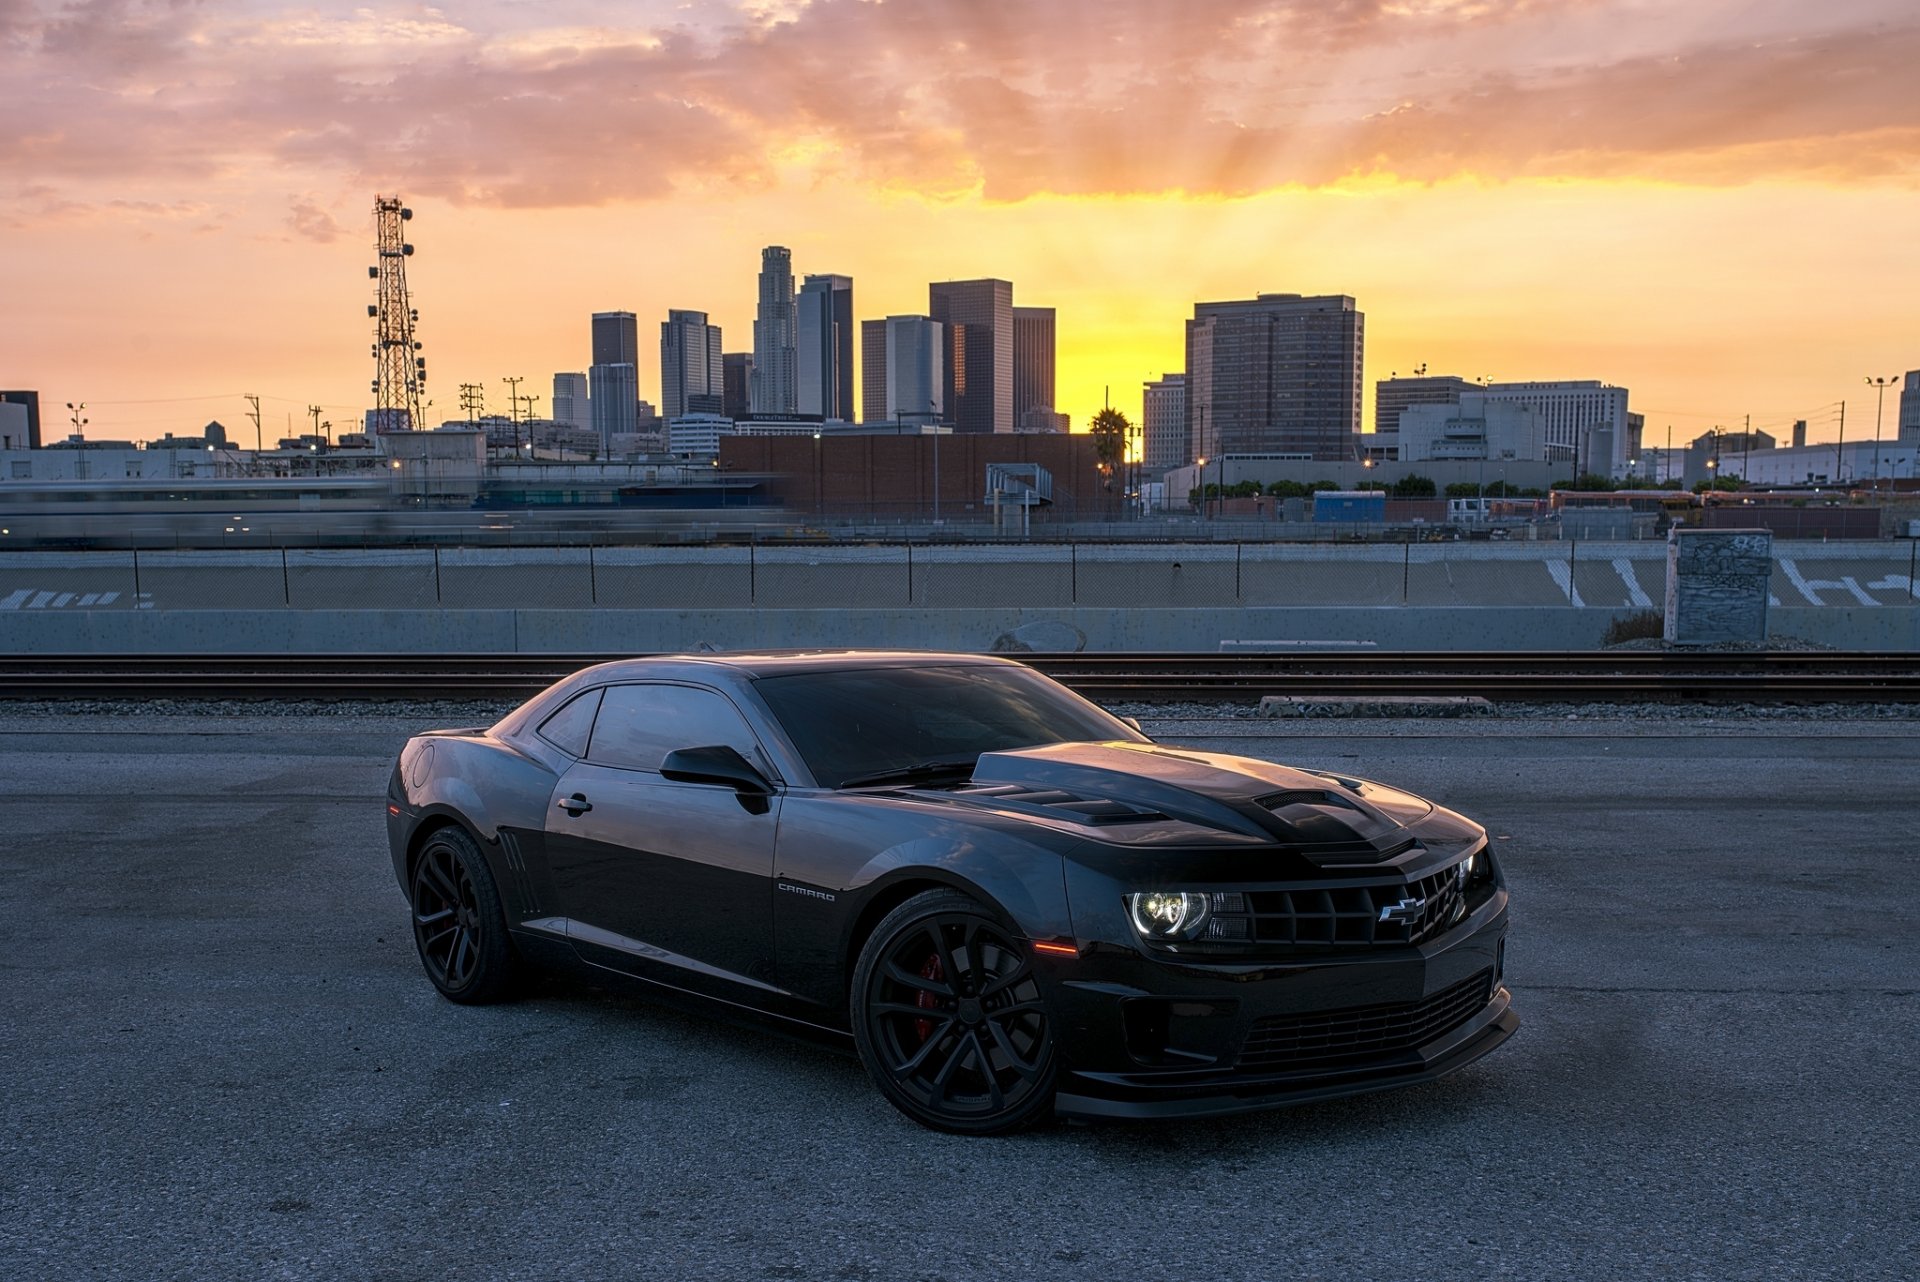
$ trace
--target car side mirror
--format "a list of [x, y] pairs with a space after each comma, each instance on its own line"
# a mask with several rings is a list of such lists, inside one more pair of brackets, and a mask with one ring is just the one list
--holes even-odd
[[1140, 723], [1136, 718], [1129, 716], [1119, 718], [1120, 721], [1136, 732], [1144, 735], [1144, 731]]
[[728, 786], [745, 795], [766, 796], [774, 791], [767, 779], [732, 746], [713, 745], [676, 750], [666, 754], [658, 771], [665, 779], [680, 782]]

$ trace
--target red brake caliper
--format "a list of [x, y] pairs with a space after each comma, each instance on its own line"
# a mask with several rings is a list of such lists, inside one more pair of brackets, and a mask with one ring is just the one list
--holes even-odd
[[[944, 971], [938, 954], [930, 954], [918, 972], [920, 977], [937, 982], [944, 982]], [[922, 1009], [939, 1010], [939, 998], [928, 990], [918, 990], [913, 1003]], [[931, 1036], [935, 1026], [931, 1019], [917, 1019], [914, 1024], [919, 1037], [923, 1043]]]

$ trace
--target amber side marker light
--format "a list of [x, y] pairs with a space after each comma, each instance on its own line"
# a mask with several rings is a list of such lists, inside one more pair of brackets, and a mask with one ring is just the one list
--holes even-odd
[[1032, 947], [1036, 952], [1057, 955], [1078, 956], [1078, 945], [1070, 942], [1034, 941]]
[[401, 812], [400, 808], [396, 805], [391, 804], [387, 807], [389, 815], [398, 816]]

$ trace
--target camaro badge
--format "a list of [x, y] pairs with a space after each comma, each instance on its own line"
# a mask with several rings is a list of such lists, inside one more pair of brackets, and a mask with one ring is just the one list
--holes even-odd
[[1379, 914], [1379, 922], [1408, 922], [1416, 919], [1427, 902], [1425, 898], [1410, 898], [1402, 898], [1398, 903], [1382, 907]]

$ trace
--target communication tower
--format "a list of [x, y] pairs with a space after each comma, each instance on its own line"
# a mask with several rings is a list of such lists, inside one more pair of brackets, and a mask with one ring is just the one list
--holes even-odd
[[369, 268], [369, 276], [376, 281], [376, 302], [368, 306], [368, 316], [375, 320], [372, 352], [377, 366], [371, 388], [376, 401], [372, 427], [377, 432], [424, 429], [422, 409], [426, 370], [421, 343], [413, 337], [419, 314], [412, 306], [406, 280], [405, 263], [415, 250], [404, 238], [404, 224], [412, 219], [412, 209], [403, 207], [399, 198], [376, 197], [374, 208], [378, 262]]

